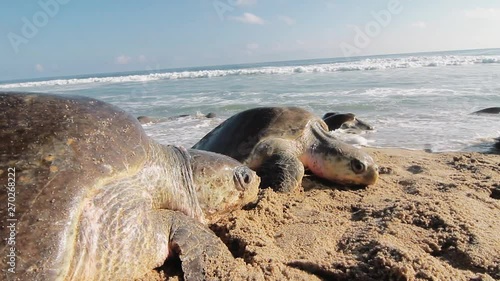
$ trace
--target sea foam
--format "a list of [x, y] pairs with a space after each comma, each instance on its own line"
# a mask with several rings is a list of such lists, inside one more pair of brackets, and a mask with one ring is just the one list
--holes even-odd
[[257, 67], [226, 69], [198, 70], [194, 71], [167, 71], [147, 74], [101, 77], [61, 79], [42, 81], [0, 84], [0, 89], [6, 89], [49, 86], [62, 86], [84, 84], [109, 83], [142, 82], [161, 80], [189, 79], [249, 75], [275, 75], [277, 74], [288, 75], [307, 73], [341, 72], [350, 71], [368, 71], [386, 69], [451, 66], [464, 65], [500, 63], [500, 56], [472, 56], [443, 55], [439, 56], [416, 56], [393, 58], [369, 58], [353, 61], [328, 63], [291, 66]]

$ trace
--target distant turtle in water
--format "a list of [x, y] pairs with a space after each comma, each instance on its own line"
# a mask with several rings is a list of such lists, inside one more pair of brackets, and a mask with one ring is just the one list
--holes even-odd
[[142, 124], [153, 124], [163, 122], [170, 121], [185, 117], [189, 117], [202, 118], [206, 118], [211, 119], [209, 118], [214, 118], [217, 116], [214, 112], [210, 112], [206, 114], [199, 114], [193, 115], [185, 114], [163, 118], [157, 118], [146, 116], [141, 116], [137, 117], [137, 120]]
[[159, 118], [155, 118], [146, 116], [140, 116], [136, 119], [142, 124], [152, 124], [161, 122]]
[[[253, 171], [231, 158], [218, 154], [161, 145], [149, 138], [135, 118], [115, 106], [89, 98], [23, 93], [0, 93], [0, 181], [6, 184], [6, 192], [0, 192], [0, 202], [16, 202], [0, 210], [0, 217], [15, 219], [15, 274], [5, 279], [28, 280], [133, 280], [139, 278], [164, 263], [169, 256], [175, 253], [179, 254], [186, 280], [204, 280], [205, 269], [211, 258], [232, 257], [226, 245], [202, 223], [215, 221], [220, 214], [256, 200], [260, 180]], [[12, 237], [9, 227], [1, 229], [1, 237]], [[7, 253], [14, 246], [6, 242], [1, 248], [2, 253]], [[2, 259], [5, 265], [9, 261], [4, 254]], [[2, 275], [12, 274], [6, 271]]]
[[272, 187], [279, 191], [288, 192], [298, 187], [301, 183], [306, 168], [319, 177], [333, 182], [366, 186], [375, 183], [378, 177], [378, 169], [372, 158], [366, 153], [329, 135], [327, 126], [322, 119], [303, 109], [295, 107], [264, 107], [247, 110], [232, 116], [209, 133], [192, 147], [196, 149], [212, 151], [230, 156], [254, 169], [261, 178], [261, 187]]
[[359, 119], [352, 113], [344, 113], [328, 112], [322, 117], [323, 121], [327, 124], [329, 130], [332, 131], [339, 129], [352, 129], [360, 131], [373, 130], [373, 127], [366, 122]]
[[500, 114], [500, 107], [489, 107], [491, 108], [487, 108], [471, 113], [474, 114]]
[[206, 114], [205, 117], [208, 118], [213, 118], [217, 117], [216, 113], [210, 112]]

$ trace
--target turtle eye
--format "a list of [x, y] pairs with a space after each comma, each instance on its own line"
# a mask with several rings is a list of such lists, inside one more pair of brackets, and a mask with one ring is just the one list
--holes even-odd
[[249, 184], [250, 182], [250, 175], [247, 173], [246, 172], [244, 176], [243, 174], [243, 181], [245, 184]]
[[352, 159], [354, 160], [351, 160], [351, 169], [352, 169], [354, 173], [359, 174], [365, 171], [366, 168], [364, 164], [360, 161], [356, 159]]
[[238, 167], [235, 172], [235, 178], [239, 184], [240, 187], [244, 189], [246, 189], [248, 186], [252, 181], [252, 172], [249, 168], [245, 166], [240, 166], [242, 167]]

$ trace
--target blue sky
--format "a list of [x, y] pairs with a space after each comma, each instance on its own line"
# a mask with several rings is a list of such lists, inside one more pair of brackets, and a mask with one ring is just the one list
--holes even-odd
[[185, 0], [99, 0], [47, 0], [17, 1], [12, 0], [0, 2], [0, 80], [23, 79], [43, 77], [209, 65], [362, 55], [463, 49], [500, 48], [500, 1], [492, 0], [469, 1], [465, 0], [446, 1], [416, 0]]

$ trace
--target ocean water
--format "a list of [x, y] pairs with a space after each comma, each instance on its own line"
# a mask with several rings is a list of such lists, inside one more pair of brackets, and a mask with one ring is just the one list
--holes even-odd
[[[436, 151], [487, 151], [500, 134], [500, 115], [473, 115], [469, 113], [488, 107], [500, 107], [500, 49], [460, 51], [310, 60], [164, 70], [158, 70], [40, 79], [33, 81], [0, 82], [0, 91], [30, 91], [56, 93], [63, 95], [83, 95], [103, 100], [121, 107], [135, 116], [144, 115], [155, 117], [165, 117], [188, 113], [194, 116], [144, 126], [148, 134], [162, 143], [191, 146], [218, 124], [232, 115], [246, 109], [262, 106], [301, 106], [321, 116], [328, 111], [355, 113], [358, 117], [374, 126], [376, 130], [357, 135], [341, 131], [333, 133], [338, 137], [355, 144], [378, 147], [396, 147]], [[215, 112], [219, 117], [212, 119], [198, 118], [197, 113]]]

